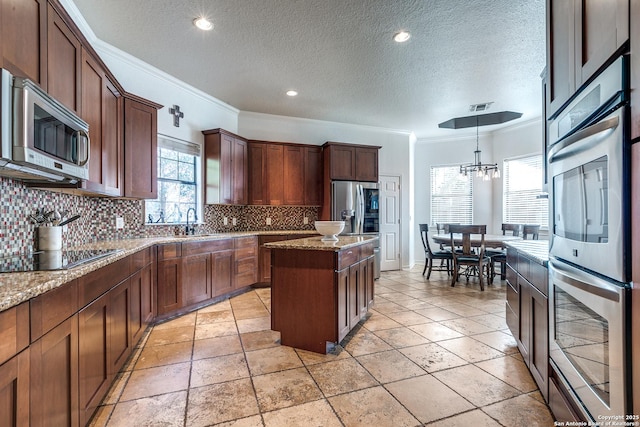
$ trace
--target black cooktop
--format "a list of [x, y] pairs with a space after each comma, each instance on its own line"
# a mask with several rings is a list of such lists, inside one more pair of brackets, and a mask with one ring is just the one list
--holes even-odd
[[97, 250], [71, 250], [49, 251], [39, 251], [11, 256], [0, 258], [0, 273], [17, 272], [42, 271], [62, 270], [72, 268], [90, 262], [94, 261], [109, 255], [121, 252], [121, 250], [107, 249], [99, 249]]

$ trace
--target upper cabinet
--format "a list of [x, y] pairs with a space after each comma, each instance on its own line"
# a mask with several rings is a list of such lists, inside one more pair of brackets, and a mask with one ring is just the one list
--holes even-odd
[[248, 150], [246, 140], [222, 129], [204, 130], [205, 140], [205, 204], [232, 204], [243, 205], [247, 204], [248, 160]]
[[547, 68], [548, 74], [547, 97], [547, 117], [551, 116], [585, 83], [598, 72], [629, 38], [629, 0], [547, 0]]
[[249, 204], [260, 205], [316, 206], [322, 203], [321, 197], [322, 193], [321, 183], [322, 177], [322, 160], [320, 147], [301, 144], [255, 141], [249, 141]]
[[147, 199], [155, 199], [157, 195], [157, 111], [161, 106], [128, 94], [124, 97], [124, 197]]
[[46, 0], [0, 0], [0, 22], [2, 45], [1, 49], [2, 57], [1, 67], [9, 70], [12, 74], [28, 78], [38, 83], [46, 89], [46, 38], [47, 4]]
[[325, 169], [330, 180], [362, 181], [373, 182], [378, 182], [378, 154], [379, 146], [374, 146], [356, 145], [332, 142], [328, 142], [323, 145], [323, 153]]

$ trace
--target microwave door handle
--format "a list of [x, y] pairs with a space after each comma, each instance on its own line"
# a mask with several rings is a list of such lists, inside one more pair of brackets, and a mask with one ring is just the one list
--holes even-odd
[[[79, 130], [75, 132], [77, 140], [80, 145], [80, 141], [84, 141], [85, 149], [86, 154], [84, 159], [78, 159], [78, 166], [85, 166], [88, 162], [90, 158], [90, 140], [89, 136], [87, 132], [83, 130]], [[79, 148], [79, 153], [83, 151]]]
[[[562, 151], [570, 147], [577, 142], [584, 140], [592, 136], [610, 129], [615, 129], [619, 123], [619, 116], [614, 116], [614, 117], [600, 122], [581, 130], [552, 146], [549, 151], [548, 158], [549, 163], [553, 163], [555, 161], [566, 157], [566, 155], [561, 155]], [[583, 147], [579, 147], [578, 151], [584, 151], [596, 144], [599, 140], [595, 139]]]

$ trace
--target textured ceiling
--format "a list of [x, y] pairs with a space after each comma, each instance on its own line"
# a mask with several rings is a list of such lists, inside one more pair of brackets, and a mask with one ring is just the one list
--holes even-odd
[[[545, 64], [545, 0], [279, 0], [73, 0], [98, 38], [241, 110], [414, 131], [418, 138], [461, 134], [470, 130], [439, 129], [437, 124], [450, 118], [466, 115], [470, 104], [493, 102], [488, 112], [508, 110], [524, 113], [519, 122], [539, 117], [541, 113], [540, 74]], [[201, 14], [208, 16], [216, 27], [204, 33], [192, 26], [192, 19]], [[392, 35], [400, 29], [408, 30], [413, 37], [404, 44], [393, 43]], [[300, 94], [292, 99], [284, 94], [289, 89], [296, 89]]]

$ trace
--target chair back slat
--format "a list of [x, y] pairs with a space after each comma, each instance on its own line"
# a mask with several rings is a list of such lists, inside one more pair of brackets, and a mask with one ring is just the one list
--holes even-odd
[[515, 236], [519, 236], [521, 231], [523, 230], [523, 225], [521, 224], [517, 224], [503, 223], [502, 226], [502, 234], [506, 236], [507, 232], [511, 232], [511, 235]]
[[430, 247], [428, 235], [429, 228], [428, 224], [419, 224], [421, 238], [425, 254], [432, 254]]
[[472, 250], [471, 241], [471, 234], [481, 235], [481, 239], [480, 243], [478, 256], [482, 257], [484, 254], [484, 249], [485, 245], [484, 240], [486, 232], [486, 225], [462, 225], [450, 224], [449, 229], [452, 247], [455, 247], [455, 238], [454, 234], [461, 234], [462, 238], [462, 255], [475, 255]]
[[530, 224], [524, 224], [523, 227], [523, 239], [528, 241], [529, 237], [533, 240], [538, 240], [539, 238], [540, 225]]

